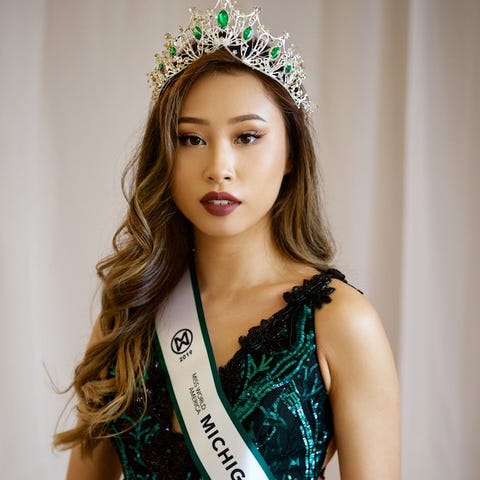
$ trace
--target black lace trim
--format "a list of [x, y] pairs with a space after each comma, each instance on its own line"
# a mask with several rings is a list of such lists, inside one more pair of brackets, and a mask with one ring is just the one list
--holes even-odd
[[277, 333], [279, 332], [277, 322], [282, 322], [287, 318], [295, 318], [291, 315], [293, 309], [299, 305], [307, 305], [319, 309], [325, 303], [331, 303], [330, 295], [336, 290], [329, 285], [333, 277], [347, 283], [344, 275], [336, 269], [330, 269], [305, 280], [302, 285], [293, 287], [290, 291], [284, 293], [283, 297], [287, 305], [267, 319], [262, 319], [258, 325], [251, 328], [246, 335], [239, 338], [239, 343], [242, 349], [246, 351], [253, 352], [260, 349], [263, 351], [276, 351], [287, 346], [283, 337]]
[[306, 305], [318, 309], [324, 304], [332, 302], [330, 296], [336, 289], [329, 286], [333, 277], [348, 284], [344, 274], [335, 269], [329, 269], [305, 280], [302, 285], [294, 286], [291, 290], [284, 293], [283, 297], [287, 305], [267, 319], [262, 319], [258, 325], [250, 328], [247, 334], [239, 338], [240, 348], [224, 366], [219, 368], [219, 373], [225, 394], [230, 402], [234, 403], [243, 388], [242, 379], [246, 378], [242, 371], [245, 365], [244, 360], [247, 353], [252, 355], [267, 354], [286, 349], [294, 343], [294, 323], [297, 316], [295, 311]]
[[331, 301], [330, 295], [336, 290], [329, 285], [333, 277], [346, 283], [345, 275], [335, 269], [330, 269], [326, 271], [316, 275], [309, 279], [306, 279], [301, 286], [294, 286], [291, 291], [284, 293], [283, 296], [284, 300], [289, 304], [296, 303], [306, 303], [318, 309], [325, 303], [330, 303]]

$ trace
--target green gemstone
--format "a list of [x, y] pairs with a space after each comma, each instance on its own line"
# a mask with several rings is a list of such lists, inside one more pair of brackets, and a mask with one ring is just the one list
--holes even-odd
[[244, 40], [248, 41], [251, 38], [253, 30], [251, 26], [249, 26], [244, 30], [243, 35]]
[[285, 73], [287, 73], [287, 74], [291, 72], [292, 71], [292, 67], [291, 65], [287, 65], [285, 68]]
[[177, 51], [175, 47], [173, 46], [172, 45], [169, 49], [169, 52], [172, 56], [176, 54]]
[[220, 11], [217, 17], [217, 20], [219, 25], [223, 30], [227, 26], [229, 21], [229, 17], [227, 11], [223, 9], [223, 10]]
[[193, 28], [193, 33], [194, 37], [198, 40], [200, 40], [202, 36], [202, 31], [200, 27], [199, 26], [195, 26], [194, 30]]
[[159, 71], [163, 71], [165, 67], [163, 63], [161, 64], [159, 64], [158, 67]]
[[270, 51], [270, 57], [273, 59], [279, 58], [278, 57], [280, 53], [281, 47], [279, 46], [275, 46], [277, 47], [273, 47]]

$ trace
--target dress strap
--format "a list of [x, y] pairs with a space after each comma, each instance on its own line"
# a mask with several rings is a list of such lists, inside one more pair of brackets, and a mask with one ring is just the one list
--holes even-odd
[[331, 299], [330, 295], [335, 291], [335, 288], [330, 286], [331, 280], [335, 278], [347, 284], [348, 284], [345, 275], [338, 270], [332, 268], [315, 275], [309, 279], [304, 280], [302, 285], [294, 286], [289, 292], [285, 292], [283, 295], [284, 300], [289, 304], [306, 303], [318, 309], [325, 303], [330, 303]]

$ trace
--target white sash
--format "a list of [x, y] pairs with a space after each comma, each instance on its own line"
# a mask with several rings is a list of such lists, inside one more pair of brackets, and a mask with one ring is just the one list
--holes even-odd
[[203, 478], [215, 480], [232, 479], [265, 480], [274, 478], [268, 467], [235, 415], [222, 390], [205, 322], [195, 274], [187, 271], [168, 299], [158, 313], [156, 319], [156, 329], [164, 364], [168, 371], [170, 395], [188, 447], [193, 459]]

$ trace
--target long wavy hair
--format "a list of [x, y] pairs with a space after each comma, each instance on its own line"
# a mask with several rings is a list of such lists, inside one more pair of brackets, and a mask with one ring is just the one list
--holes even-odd
[[238, 71], [249, 72], [261, 81], [267, 94], [281, 110], [286, 125], [291, 169], [285, 176], [271, 214], [273, 242], [284, 257], [320, 269], [328, 267], [333, 255], [332, 243], [321, 208], [316, 157], [307, 119], [303, 111], [297, 107], [284, 87], [272, 79], [247, 67], [225, 50], [220, 49], [195, 61], [168, 83], [151, 109], [143, 137], [136, 154], [127, 167], [122, 179], [123, 190], [128, 202], [127, 215], [113, 237], [113, 253], [97, 263], [97, 272], [102, 284], [101, 309], [98, 319], [101, 335], [87, 350], [81, 363], [76, 367], [72, 384], [77, 400], [77, 427], [55, 434], [54, 446], [66, 448], [81, 444], [82, 453], [91, 453], [99, 440], [109, 436], [108, 424], [126, 411], [135, 395], [146, 396], [143, 374], [149, 362], [156, 311], [175, 286], [192, 259], [193, 237], [191, 225], [177, 208], [171, 195], [172, 175], [178, 138], [177, 129], [181, 106], [192, 85], [201, 77], [217, 72], [233, 74]]

